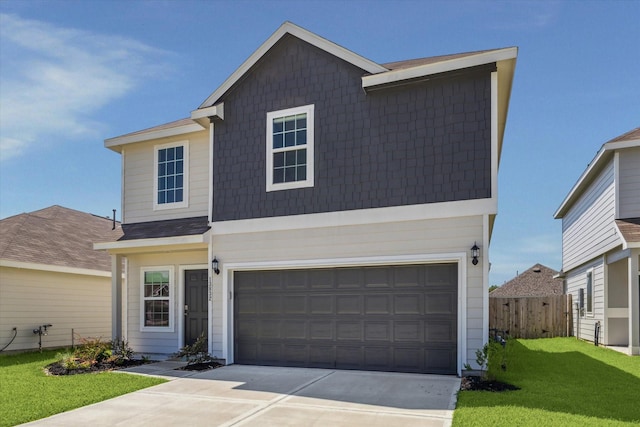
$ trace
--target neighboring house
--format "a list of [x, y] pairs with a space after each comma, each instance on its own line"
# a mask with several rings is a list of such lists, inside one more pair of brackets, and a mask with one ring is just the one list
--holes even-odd
[[532, 297], [556, 295], [563, 295], [563, 279], [558, 277], [557, 271], [538, 263], [501, 286], [490, 292], [489, 297], [504, 297], [508, 298], [525, 297]]
[[640, 286], [640, 128], [637, 128], [604, 144], [567, 196], [555, 214], [555, 219], [562, 219], [563, 263], [563, 275], [565, 279], [565, 291], [572, 294], [575, 304], [574, 329], [578, 338], [593, 341], [599, 324], [599, 343], [610, 346], [624, 347], [629, 354], [640, 354], [640, 328], [639, 324]]
[[[211, 353], [232, 363], [460, 374], [464, 363], [475, 363], [475, 352], [488, 337], [488, 248], [497, 208], [497, 173], [517, 52], [510, 48], [378, 64], [290, 23], [285, 23], [191, 114], [191, 118], [106, 140], [104, 146], [123, 155], [123, 238], [94, 245], [114, 256], [114, 308], [126, 300], [126, 315], [114, 317], [114, 336], [124, 335], [137, 352], [170, 354], [205, 332]], [[120, 283], [119, 258], [127, 257], [126, 288]], [[473, 261], [470, 249], [478, 244], [480, 255]]]
[[[44, 325], [50, 325], [42, 339], [42, 347], [57, 347], [68, 346], [82, 338], [96, 338], [111, 339], [111, 260], [109, 255], [93, 249], [93, 242], [118, 238], [121, 234], [119, 223], [113, 231], [113, 220], [58, 206], [50, 207], [29, 213], [24, 213], [0, 220], [0, 350], [6, 346], [6, 351], [38, 349], [40, 336], [32, 331]], [[11, 343], [14, 334], [13, 327], [17, 334]]]

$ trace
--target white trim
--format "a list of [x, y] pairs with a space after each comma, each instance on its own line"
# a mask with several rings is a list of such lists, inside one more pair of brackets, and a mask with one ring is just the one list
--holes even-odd
[[[140, 325], [139, 327], [141, 332], [174, 332], [175, 328], [176, 306], [175, 307], [176, 300], [175, 296], [176, 288], [176, 281], [174, 265], [167, 265], [165, 266], [141, 266], [139, 270], [140, 275], [139, 290], [140, 301], [139, 308], [139, 317]], [[145, 326], [145, 312], [144, 305], [145, 301], [144, 292], [144, 285], [145, 287], [144, 276], [145, 272], [158, 272], [161, 271], [169, 271], [169, 326]]]
[[[153, 169], [154, 173], [153, 188], [153, 211], [186, 208], [189, 206], [189, 182], [190, 178], [189, 159], [189, 140], [183, 140], [164, 144], [154, 145], [154, 160]], [[158, 194], [158, 154], [159, 150], [170, 148], [176, 148], [178, 147], [183, 147], [183, 200], [180, 202], [175, 202], [159, 204], [157, 200]]]
[[361, 257], [326, 259], [253, 262], [224, 263], [222, 270], [223, 319], [222, 344], [222, 358], [229, 364], [234, 364], [233, 341], [234, 334], [233, 325], [233, 293], [234, 289], [233, 276], [234, 271], [322, 268], [328, 268], [354, 266], [381, 266], [411, 264], [458, 263], [458, 292], [457, 345], [457, 372], [460, 376], [467, 349], [466, 338], [466, 317], [467, 303], [466, 299], [467, 275], [466, 271], [467, 257], [467, 252], [456, 252], [454, 253], [429, 254], [390, 256]]
[[[177, 320], [178, 334], [178, 347], [181, 348], [185, 345], [184, 338], [184, 330], [185, 326], [184, 322], [185, 314], [184, 316], [185, 294], [185, 272], [189, 270], [205, 270], [209, 271], [209, 268], [207, 264], [186, 264], [178, 266], [178, 302], [175, 314]], [[211, 329], [211, 300], [208, 303], [208, 316], [207, 325], [208, 337], [209, 337]], [[210, 282], [210, 275], [208, 272], [208, 282]], [[210, 337], [207, 341], [210, 342]]]
[[246, 60], [200, 105], [199, 110], [208, 107], [214, 104], [238, 81], [243, 77], [246, 72], [262, 58], [282, 37], [288, 33], [339, 58], [344, 60], [372, 74], [389, 71], [386, 68], [313, 33], [298, 26], [290, 22], [284, 22], [250, 57]]
[[210, 122], [209, 127], [209, 138], [208, 169], [208, 183], [209, 181], [208, 190], [208, 224], [211, 225], [212, 221], [213, 199], [213, 156], [214, 146], [215, 126], [213, 122]]
[[[613, 158], [614, 180], [614, 218], [616, 219], [620, 218], [620, 156], [620, 152], [616, 151]], [[623, 237], [621, 240], [625, 240]]]
[[444, 219], [487, 214], [495, 214], [497, 210], [497, 200], [494, 198], [415, 205], [328, 212], [322, 213], [226, 221], [212, 222], [212, 233], [217, 235], [286, 230], [340, 226], [375, 224], [403, 221], [434, 219]]
[[362, 88], [369, 88], [405, 80], [418, 78], [435, 74], [456, 70], [507, 60], [515, 59], [517, 56], [517, 48], [515, 47], [501, 49], [484, 52], [458, 58], [407, 68], [370, 75], [362, 77]]
[[491, 197], [497, 200], [498, 196], [498, 180], [499, 158], [500, 149], [499, 148], [498, 106], [499, 102], [498, 97], [498, 72], [492, 72], [490, 77], [491, 81], [491, 124], [490, 122], [491, 130]]
[[[310, 187], [314, 187], [314, 104], [308, 105], [269, 112], [266, 115], [266, 192]], [[273, 119], [296, 115], [298, 114], [306, 114], [306, 144], [302, 146], [285, 147], [282, 149], [277, 149], [278, 152], [289, 151], [306, 150], [306, 179], [298, 181], [277, 183], [273, 183], [273, 158], [275, 149], [273, 147]]]
[[624, 249], [606, 255], [606, 260], [605, 264], [611, 264], [630, 257], [631, 253], [630, 249]]
[[195, 110], [191, 112], [191, 119], [197, 122], [205, 129], [211, 122], [210, 118], [216, 117], [224, 121], [224, 103], [220, 103], [213, 106]]
[[[584, 285], [585, 293], [585, 298], [584, 317], [589, 317], [593, 318], [595, 311], [595, 304], [594, 297], [595, 293], [594, 291], [595, 283], [595, 279], [594, 268], [592, 267], [585, 271], [585, 287]], [[591, 291], [589, 294], [589, 286], [588, 288], [589, 281], [589, 277], [591, 280]], [[591, 298], [591, 310], [589, 310], [589, 295]], [[603, 266], [607, 264], [603, 262]]]
[[117, 147], [127, 144], [152, 140], [188, 134], [201, 131], [206, 128], [198, 123], [194, 122], [190, 124], [178, 126], [157, 130], [142, 131], [137, 133], [106, 139], [103, 146], [118, 152]]
[[164, 246], [183, 245], [207, 244], [208, 240], [207, 232], [202, 234], [186, 236], [179, 236], [160, 238], [141, 239], [120, 241], [94, 243], [94, 250], [106, 250], [129, 249]]
[[483, 240], [480, 244], [480, 257], [482, 262], [481, 267], [483, 271], [482, 278], [483, 285], [482, 298], [483, 296], [482, 309], [482, 326], [483, 339], [482, 337], [483, 346], [487, 343], [489, 335], [489, 265], [490, 267], [488, 245], [483, 242], [490, 242], [489, 241], [489, 215], [483, 215]]
[[71, 274], [85, 275], [103, 277], [111, 277], [111, 271], [97, 270], [54, 265], [15, 261], [6, 259], [0, 259], [0, 267], [4, 267], [21, 269], [25, 269], [51, 272]]
[[[640, 139], [616, 142], [609, 142], [604, 144], [587, 167], [583, 172], [570, 191], [554, 214], [555, 219], [562, 218], [581, 194], [591, 180], [592, 176], [600, 171], [608, 163], [612, 151], [627, 148], [640, 147]], [[618, 197], [616, 197], [616, 207], [618, 202]], [[616, 216], [618, 212], [616, 208]], [[616, 180], [616, 187], [618, 185]]]

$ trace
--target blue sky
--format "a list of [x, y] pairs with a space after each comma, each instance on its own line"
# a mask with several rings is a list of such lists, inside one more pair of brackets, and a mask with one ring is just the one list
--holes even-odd
[[286, 19], [374, 61], [383, 62], [518, 45], [519, 51], [499, 176], [499, 211], [491, 244], [491, 284], [501, 284], [538, 262], [555, 269], [561, 269], [561, 223], [552, 217], [555, 210], [603, 143], [640, 125], [640, 1], [335, 1], [28, 1], [1, 0], [0, 14], [0, 219], [56, 204], [101, 215], [110, 215], [113, 208], [120, 210], [120, 155], [103, 148], [104, 139], [187, 117]]

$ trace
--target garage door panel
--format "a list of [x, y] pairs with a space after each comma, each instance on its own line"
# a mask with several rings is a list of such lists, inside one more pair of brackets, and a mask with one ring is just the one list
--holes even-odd
[[357, 315], [362, 314], [363, 308], [362, 295], [339, 295], [335, 297], [336, 299], [336, 315]]
[[309, 340], [335, 340], [334, 331], [334, 324], [333, 320], [314, 320], [310, 321], [309, 328]]
[[415, 293], [409, 293], [407, 294], [395, 295], [394, 300], [394, 314], [399, 315], [422, 315], [422, 303], [423, 295]]
[[293, 295], [295, 296], [288, 295], [282, 296], [283, 310], [284, 314], [293, 315], [298, 314], [303, 315], [307, 314], [307, 307], [308, 297], [305, 295]]
[[422, 342], [423, 328], [423, 322], [420, 320], [415, 320], [411, 321], [407, 320], [408, 321], [398, 321], [394, 322], [394, 338], [396, 342]]
[[365, 307], [365, 314], [370, 315], [391, 315], [392, 299], [392, 294], [375, 294], [371, 295], [364, 295]]
[[388, 342], [392, 339], [391, 328], [391, 322], [387, 322], [365, 321], [364, 340], [368, 342], [377, 341], [381, 341]]
[[336, 337], [338, 341], [343, 340], [349, 341], [352, 340], [356, 340], [361, 341], [363, 337], [363, 327], [361, 321], [336, 321]]
[[425, 314], [455, 314], [457, 310], [457, 300], [449, 291], [448, 293], [440, 292], [442, 293], [430, 292], [425, 295]]
[[335, 311], [334, 306], [335, 297], [332, 295], [313, 295], [315, 296], [309, 296], [310, 315], [319, 315], [321, 314], [332, 315]]
[[388, 289], [392, 287], [392, 280], [391, 278], [392, 270], [386, 267], [371, 267], [364, 270], [365, 277], [364, 278], [365, 282], [364, 283], [365, 288], [370, 289]]
[[396, 266], [355, 267], [297, 270], [234, 272], [234, 318], [235, 362], [252, 364], [432, 373], [456, 373], [457, 347], [457, 264]]

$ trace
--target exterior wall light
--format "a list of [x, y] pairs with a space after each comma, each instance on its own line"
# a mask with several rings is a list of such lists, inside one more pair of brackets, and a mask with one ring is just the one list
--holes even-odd
[[214, 259], [212, 261], [212, 268], [215, 274], [218, 275], [219, 275], [220, 272], [219, 267], [219, 262], [215, 256], [214, 255]]
[[476, 242], [473, 243], [475, 244], [471, 247], [472, 263], [473, 265], [477, 265], [478, 263], [478, 258], [480, 255], [480, 248], [478, 247]]

